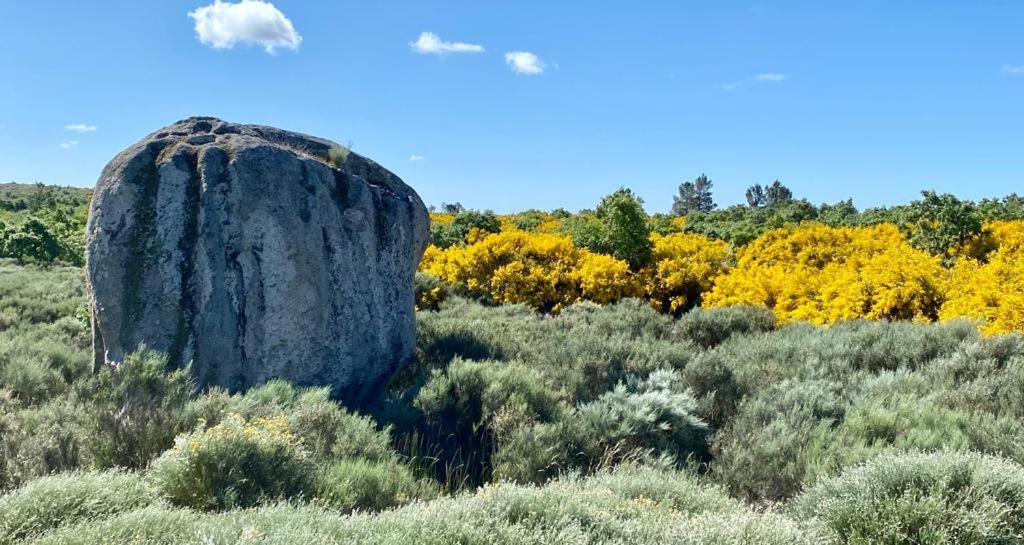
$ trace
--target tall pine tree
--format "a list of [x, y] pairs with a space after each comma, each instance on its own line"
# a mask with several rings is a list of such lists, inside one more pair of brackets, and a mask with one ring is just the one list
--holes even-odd
[[707, 212], [713, 210], [716, 206], [713, 199], [711, 190], [713, 183], [706, 175], [702, 174], [692, 182], [687, 181], [680, 184], [677, 195], [673, 197], [672, 214], [678, 216], [682, 216], [694, 212]]

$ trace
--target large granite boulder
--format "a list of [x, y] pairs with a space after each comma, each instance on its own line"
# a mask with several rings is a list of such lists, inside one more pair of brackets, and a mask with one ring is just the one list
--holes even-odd
[[326, 140], [268, 127], [227, 123], [217, 119], [195, 117], [161, 129], [116, 156], [101, 173], [92, 202], [87, 229], [86, 259], [96, 365], [114, 364], [141, 345], [169, 354], [171, 366], [190, 365], [199, 386], [219, 385], [235, 392], [277, 377], [305, 385], [331, 385], [337, 397], [356, 402], [366, 401], [412, 354], [415, 342], [414, 273], [428, 240], [429, 216], [418, 195], [397, 176], [370, 160]]

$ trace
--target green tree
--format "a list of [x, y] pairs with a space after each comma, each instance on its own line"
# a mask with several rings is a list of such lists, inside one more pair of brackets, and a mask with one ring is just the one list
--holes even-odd
[[818, 208], [818, 214], [817, 221], [834, 227], [856, 225], [859, 221], [859, 214], [857, 209], [854, 205], [852, 199], [848, 199], [843, 201], [839, 201], [833, 204], [823, 203]]
[[911, 244], [935, 255], [946, 255], [948, 250], [959, 247], [970, 241], [972, 237], [980, 233], [982, 228], [982, 218], [977, 206], [972, 201], [963, 201], [950, 194], [938, 194], [933, 191], [922, 191], [922, 200], [914, 201], [904, 209], [898, 224], [906, 233]]
[[765, 192], [763, 187], [759, 184], [755, 184], [747, 189], [745, 193], [745, 197], [749, 207], [752, 208], [758, 208], [764, 206], [765, 202]]
[[611, 255], [612, 251], [608, 244], [607, 228], [603, 221], [592, 212], [581, 212], [563, 220], [560, 231], [571, 237], [575, 246], [587, 249], [593, 252]]
[[626, 188], [620, 189], [603, 198], [596, 209], [596, 216], [605, 227], [606, 243], [612, 255], [629, 263], [632, 268], [636, 269], [648, 263], [652, 256], [652, 245], [649, 239], [648, 216], [643, 207], [643, 201]]
[[678, 189], [678, 194], [673, 198], [672, 215], [681, 216], [694, 212], [708, 212], [716, 208], [713, 198], [711, 190], [713, 183], [706, 175], [702, 174], [692, 182], [688, 181], [681, 183]]
[[791, 190], [782, 184], [776, 179], [771, 185], [767, 186], [764, 190], [764, 198], [763, 202], [766, 207], [774, 207], [789, 202], [793, 200], [793, 194]]
[[13, 257], [20, 262], [31, 261], [42, 263], [50, 263], [56, 261], [61, 256], [61, 246], [58, 240], [44, 222], [34, 217], [29, 217], [20, 227], [5, 237], [4, 250], [8, 256]]

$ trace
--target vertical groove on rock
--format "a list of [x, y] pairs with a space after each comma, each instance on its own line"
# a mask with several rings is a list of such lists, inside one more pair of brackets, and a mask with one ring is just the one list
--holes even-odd
[[350, 206], [349, 197], [348, 177], [341, 170], [333, 170], [332, 172], [335, 181], [334, 196], [338, 205], [340, 210], [343, 211]]
[[[256, 299], [254, 306], [250, 309], [248, 298], [246, 298], [246, 306], [243, 310], [247, 315], [251, 314], [258, 327], [263, 325], [266, 310], [264, 273], [262, 263], [262, 256], [263, 248], [262, 243], [254, 243], [251, 248], [253, 263], [252, 277], [254, 281], [254, 288]], [[257, 342], [252, 345], [244, 342], [248, 340], [247, 338], [243, 340], [244, 351], [261, 360], [264, 356], [263, 343]], [[253, 384], [255, 374], [248, 369], [240, 369], [240, 387], [246, 388]], [[263, 330], [257, 330], [254, 339], [258, 339]]]
[[185, 201], [182, 209], [184, 229], [178, 242], [178, 250], [181, 260], [179, 264], [181, 304], [179, 308], [178, 321], [172, 347], [169, 353], [168, 365], [177, 368], [188, 364], [184, 357], [187, 349], [191, 352], [192, 359], [199, 356], [194, 352], [196, 345], [189, 340], [193, 338], [193, 319], [196, 314], [193, 278], [196, 257], [195, 251], [199, 233], [199, 192], [201, 184], [197, 152], [193, 149], [185, 152], [182, 157], [186, 161], [188, 176], [185, 189]]
[[130, 325], [142, 319], [143, 308], [142, 285], [152, 254], [152, 242], [156, 230], [155, 221], [156, 214], [155, 206], [159, 183], [157, 159], [166, 146], [166, 141], [157, 141], [146, 146], [143, 154], [137, 157], [141, 164], [135, 181], [140, 194], [136, 205], [133, 209], [133, 219], [128, 242], [128, 251], [135, 257], [128, 262], [124, 277], [123, 300], [124, 317], [120, 330], [116, 332], [119, 346], [132, 346], [133, 342]]

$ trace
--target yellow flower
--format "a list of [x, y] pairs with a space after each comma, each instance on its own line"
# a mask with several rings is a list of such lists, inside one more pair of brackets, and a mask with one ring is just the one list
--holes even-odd
[[583, 249], [576, 248], [568, 236], [512, 230], [494, 234], [470, 234], [470, 244], [463, 247], [451, 247], [444, 250], [428, 248], [419, 268], [449, 283], [463, 285], [472, 293], [489, 298], [499, 303], [512, 304], [522, 303], [543, 311], [557, 312], [562, 308], [583, 298], [591, 298], [599, 302], [609, 302], [638, 291], [625, 263], [609, 256], [598, 255]]
[[736, 267], [718, 279], [714, 288], [703, 301], [707, 307], [719, 307], [740, 304], [765, 305], [773, 310], [781, 322], [804, 320], [821, 325], [858, 317], [926, 320], [935, 318], [941, 301], [941, 288], [946, 274], [938, 258], [912, 247], [894, 225], [837, 228], [821, 225], [805, 225], [800, 227], [771, 230], [740, 250]]
[[[1024, 221], [1003, 221], [987, 224], [980, 238], [983, 242], [971, 245], [975, 247], [988, 246], [988, 251], [976, 257], [960, 257], [951, 271], [945, 290], [947, 297], [939, 313], [940, 320], [964, 318], [980, 320], [982, 333], [991, 334], [1024, 331], [1024, 251]], [[987, 262], [980, 261], [981, 257], [987, 258]]]
[[726, 270], [730, 254], [728, 245], [722, 241], [712, 240], [701, 235], [684, 233], [678, 233], [665, 236], [652, 233], [651, 238], [653, 245], [653, 263], [645, 272], [644, 291], [655, 307], [666, 312], [678, 312], [697, 303], [702, 294], [710, 290], [714, 285], [716, 278]]

